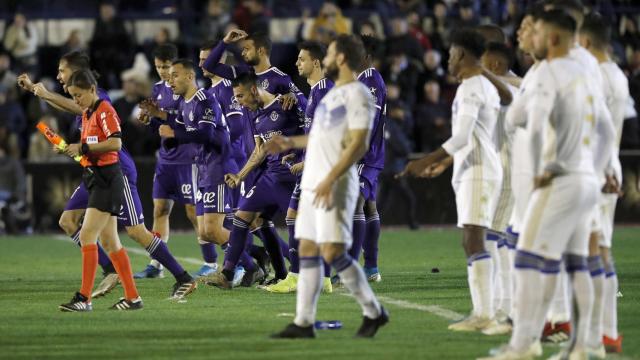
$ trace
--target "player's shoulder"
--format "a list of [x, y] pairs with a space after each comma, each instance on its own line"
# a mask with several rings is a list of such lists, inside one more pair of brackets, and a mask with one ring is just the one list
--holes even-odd
[[111, 100], [107, 91], [102, 88], [98, 87], [96, 90], [99, 99], [104, 100], [108, 102], [111, 102]]
[[628, 86], [628, 79], [624, 72], [615, 62], [611, 61], [607, 61], [600, 64], [601, 71], [608, 79], [608, 80], [612, 82], [614, 86], [618, 87], [619, 86]]
[[256, 75], [261, 75], [268, 74], [273, 77], [277, 79], [290, 79], [289, 75], [288, 75], [284, 72], [278, 68], [274, 66], [271, 67], [265, 71], [260, 73], [256, 73]]

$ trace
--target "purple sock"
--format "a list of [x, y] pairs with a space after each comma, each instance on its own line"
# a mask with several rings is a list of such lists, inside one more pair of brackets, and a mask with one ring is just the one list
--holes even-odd
[[300, 265], [299, 262], [299, 256], [298, 252], [299, 242], [294, 236], [295, 224], [295, 218], [286, 218], [285, 221], [287, 226], [289, 238], [289, 242], [288, 246], [289, 248], [289, 252], [290, 272], [298, 274]]
[[[104, 273], [114, 273], [116, 272], [110, 259], [102, 247], [99, 241], [97, 242], [98, 250], [98, 262], [102, 269]], [[80, 236], [80, 229], [78, 229], [71, 237], [74, 243], [80, 247], [81, 247]]]
[[[240, 258], [237, 265], [241, 266], [247, 270], [254, 270], [256, 266], [257, 265], [253, 262], [253, 258], [245, 251], [240, 255]], [[221, 245], [221, 247], [225, 253], [225, 259], [226, 257], [228, 247], [228, 243], [224, 243], [226, 244]]]
[[[260, 230], [264, 243], [266, 249], [269, 254], [275, 274], [276, 278], [280, 279], [284, 279], [286, 277], [287, 273], [286, 267], [283, 255], [283, 250], [279, 243], [275, 228], [270, 226], [266, 222]], [[288, 251], [288, 245], [287, 248]]]
[[374, 214], [366, 217], [366, 236], [363, 245], [364, 261], [365, 259], [364, 266], [366, 268], [373, 268], [378, 266], [378, 247], [380, 232], [380, 219], [377, 212]]
[[364, 213], [360, 212], [361, 213], [355, 213], [353, 219], [353, 231], [352, 229], [353, 240], [351, 248], [349, 252], [350, 257], [354, 259], [357, 262], [359, 259], [362, 247], [366, 233], [366, 226]]
[[331, 267], [327, 262], [323, 260], [324, 264], [324, 277], [330, 277], [331, 275]]
[[245, 244], [249, 235], [249, 223], [240, 218], [235, 216], [233, 220], [233, 225], [228, 242], [228, 246], [225, 251], [224, 270], [233, 271], [238, 263], [245, 249]]
[[210, 242], [206, 242], [202, 241], [200, 244], [202, 255], [204, 262], [209, 263], [216, 263], [217, 261], [217, 254], [215, 244]]
[[180, 282], [184, 282], [186, 272], [173, 256], [164, 242], [158, 237], [154, 235], [153, 241], [151, 243], [146, 249], [152, 258], [156, 260], [172, 273], [173, 276]]

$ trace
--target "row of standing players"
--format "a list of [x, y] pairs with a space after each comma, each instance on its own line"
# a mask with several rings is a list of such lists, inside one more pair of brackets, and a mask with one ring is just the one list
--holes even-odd
[[[332, 86], [332, 81], [324, 77], [322, 62], [325, 50], [320, 44], [310, 43], [302, 45], [297, 64], [301, 75], [307, 78], [311, 88], [308, 101], [287, 75], [269, 63], [270, 41], [258, 34], [253, 38], [240, 31], [232, 31], [216, 47], [209, 43], [200, 50], [200, 65], [205, 75], [212, 80], [212, 87], [199, 89], [195, 81], [195, 67], [191, 62], [178, 60], [175, 47], [168, 45], [157, 49], [154, 61], [161, 80], [154, 86], [152, 99], [142, 103], [140, 120], [163, 136], [153, 187], [154, 209], [153, 232], [146, 229], [137, 187], [137, 174], [133, 160], [125, 148], [117, 152], [125, 183], [122, 205], [117, 218], [130, 237], [146, 249], [153, 260], [145, 270], [136, 274], [136, 278], [162, 276], [162, 268], [169, 270], [176, 279], [171, 296], [179, 300], [196, 289], [198, 282], [179, 264], [166, 245], [169, 236], [168, 217], [175, 201], [182, 203], [197, 232], [205, 263], [196, 275], [206, 283], [226, 288], [264, 282], [270, 259], [276, 276], [262, 288], [272, 292], [291, 292], [296, 290], [299, 261], [293, 231], [299, 193], [299, 178], [304, 165], [302, 152], [268, 157], [260, 151], [260, 145], [274, 135], [296, 135], [308, 132], [315, 107]], [[366, 67], [358, 77], [370, 90], [378, 111], [372, 134], [371, 148], [358, 167], [362, 195], [354, 219], [354, 245], [350, 252], [357, 259], [365, 241], [367, 273], [371, 281], [380, 281], [377, 265], [377, 245], [380, 224], [375, 205], [377, 176], [383, 166], [384, 152], [383, 128], [386, 91], [382, 77], [373, 67]], [[86, 186], [82, 182], [73, 193], [60, 219], [60, 226], [81, 247], [80, 230], [89, 198]], [[82, 110], [68, 98], [48, 91], [41, 83], [33, 84], [27, 75], [21, 75], [18, 84], [55, 107], [78, 114], [78, 128], [82, 123]], [[92, 294], [81, 294], [89, 305], [92, 297], [102, 297], [118, 285], [118, 276], [107, 251], [98, 245], [98, 260], [105, 277]], [[73, 72], [90, 69], [89, 58], [81, 51], [63, 55], [59, 63], [58, 79], [65, 88]], [[247, 65], [231, 66], [221, 63], [227, 44], [241, 41], [242, 58]], [[288, 245], [278, 237], [271, 219], [278, 211], [287, 213], [286, 221], [290, 236]], [[217, 272], [215, 244], [221, 245], [226, 254], [222, 271]], [[232, 86], [232, 79], [247, 77], [242, 74], [256, 74], [250, 81]], [[252, 233], [261, 238], [267, 249], [251, 245]], [[332, 292], [328, 265], [323, 290]], [[99, 99], [110, 102], [107, 93], [97, 88]], [[290, 267], [287, 272], [283, 257], [289, 259]]]

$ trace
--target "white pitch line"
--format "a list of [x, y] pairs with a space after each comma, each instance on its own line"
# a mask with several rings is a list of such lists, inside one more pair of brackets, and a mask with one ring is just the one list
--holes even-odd
[[[396, 299], [386, 296], [377, 296], [378, 300], [382, 302], [387, 304], [391, 304], [402, 308], [416, 310], [430, 313], [448, 320], [457, 321], [464, 319], [465, 317], [464, 315], [456, 312], [437, 305], [426, 305], [418, 304], [403, 300]], [[347, 293], [342, 293], [342, 295], [351, 297], [351, 295]]]
[[[192, 264], [199, 265], [203, 263], [203, 261], [195, 258], [187, 257], [180, 257], [174, 256], [177, 260], [183, 263], [187, 263]], [[148, 251], [138, 248], [125, 247], [127, 252], [142, 256], [149, 257]], [[55, 236], [54, 239], [61, 241], [69, 242], [73, 242], [69, 237], [61, 236]]]

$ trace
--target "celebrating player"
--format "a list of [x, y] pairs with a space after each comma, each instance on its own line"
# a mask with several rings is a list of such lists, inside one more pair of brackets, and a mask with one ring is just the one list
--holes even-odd
[[[329, 90], [333, 87], [333, 81], [325, 77], [322, 62], [325, 56], [325, 49], [322, 44], [315, 42], [304, 42], [299, 45], [299, 52], [296, 64], [300, 76], [305, 77], [311, 88], [305, 113], [305, 133], [308, 133], [311, 127], [316, 107]], [[275, 284], [265, 287], [266, 291], [277, 293], [287, 293], [296, 291], [299, 271], [298, 242], [295, 237], [295, 222], [299, 202], [300, 190], [300, 179], [304, 166], [304, 161], [293, 163], [297, 154], [290, 154], [283, 157], [282, 161], [291, 163], [290, 171], [299, 178], [291, 198], [285, 219], [289, 235], [289, 252], [290, 270], [285, 279]], [[324, 269], [323, 291], [330, 293], [332, 289], [330, 274], [331, 269], [326, 263]]]
[[116, 216], [120, 213], [125, 182], [118, 160], [118, 152], [122, 146], [120, 123], [117, 114], [108, 101], [100, 99], [97, 93], [97, 83], [91, 72], [85, 69], [73, 73], [67, 84], [67, 89], [77, 105], [83, 109], [81, 143], [68, 145], [64, 153], [72, 157], [82, 155], [86, 161], [83, 176], [83, 181], [88, 193], [87, 205], [79, 235], [82, 252], [82, 286], [69, 303], [60, 305], [59, 310], [73, 312], [92, 311], [91, 294], [98, 262], [98, 252], [96, 243], [99, 236], [102, 246], [107, 250], [125, 291], [125, 296], [111, 307], [116, 310], [137, 310], [143, 307], [142, 300], [139, 296], [132, 275], [130, 262], [126, 251], [122, 246], [118, 237]]
[[484, 51], [484, 39], [476, 32], [469, 30], [460, 30], [452, 35], [449, 62], [449, 72], [462, 81], [457, 90], [452, 109], [452, 137], [443, 144], [440, 148], [421, 159], [409, 162], [404, 172], [414, 176], [426, 176], [442, 162], [449, 162], [452, 156], [454, 167], [452, 183], [456, 197], [456, 203], [459, 227], [463, 228], [463, 245], [467, 259], [468, 280], [473, 307], [471, 315], [464, 320], [450, 325], [449, 329], [456, 331], [470, 331], [481, 330], [495, 324], [492, 294], [492, 258], [485, 249], [484, 242], [487, 229], [491, 226], [502, 179], [502, 170], [493, 140], [500, 104], [500, 98], [495, 87], [483, 74], [480, 59]]
[[334, 267], [343, 283], [360, 305], [364, 315], [362, 324], [357, 333], [356, 337], [373, 337], [381, 326], [389, 321], [388, 315], [375, 296], [360, 265], [346, 252], [352, 241], [352, 219], [358, 196], [358, 174], [355, 164], [367, 151], [375, 116], [375, 105], [371, 98], [369, 89], [356, 79], [353, 72], [363, 62], [364, 50], [361, 40], [352, 35], [341, 35], [329, 45], [329, 49], [323, 61], [327, 76], [335, 81], [335, 85], [320, 102], [314, 114], [314, 121], [309, 136], [278, 136], [265, 146], [272, 153], [285, 152], [292, 148], [307, 148], [305, 162], [309, 164], [303, 173], [301, 184], [301, 193], [295, 232], [295, 237], [300, 239], [300, 271], [297, 293], [296, 317], [293, 322], [280, 332], [271, 336], [275, 338], [315, 338], [314, 326], [318, 296], [322, 288], [323, 259]]

